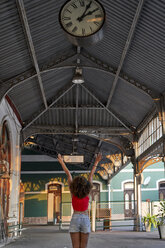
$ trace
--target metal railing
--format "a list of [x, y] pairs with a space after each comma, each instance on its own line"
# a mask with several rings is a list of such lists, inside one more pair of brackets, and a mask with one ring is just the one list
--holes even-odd
[[[95, 212], [96, 210], [95, 225], [95, 229], [98, 230], [135, 230], [136, 224], [136, 218], [134, 209], [136, 204], [136, 202], [134, 201], [130, 201], [126, 202], [122, 201], [105, 202], [101, 201], [103, 202], [96, 202], [96, 207]], [[71, 202], [62, 202], [61, 205], [61, 211], [59, 227], [61, 229], [68, 229], [73, 211]], [[89, 208], [89, 214], [91, 220], [92, 212], [91, 207], [91, 203], [90, 201]]]

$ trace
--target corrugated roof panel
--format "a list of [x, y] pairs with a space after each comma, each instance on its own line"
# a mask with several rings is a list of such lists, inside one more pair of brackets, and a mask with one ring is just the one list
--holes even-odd
[[133, 86], [126, 83], [120, 80], [119, 80], [114, 94], [109, 108], [113, 110], [125, 119], [134, 126], [137, 126], [142, 120], [145, 116], [152, 108], [154, 103], [153, 102], [151, 98], [144, 93], [143, 93], [138, 89], [137, 89]]
[[114, 79], [114, 75], [111, 75], [110, 73], [97, 70], [90, 68], [92, 69], [84, 69], [83, 72], [84, 77], [85, 81], [84, 86], [86, 86], [90, 89], [91, 93], [95, 95], [102, 103], [106, 105], [107, 101], [112, 85], [112, 83]]
[[78, 112], [78, 116], [79, 116], [78, 120], [78, 124], [81, 126], [89, 126], [106, 127], [120, 127], [123, 125], [110, 114], [105, 110], [103, 109], [94, 109], [96, 110], [88, 109], [79, 109]]
[[51, 0], [47, 1], [37, 0], [33, 1], [25, 0], [25, 8], [28, 20], [35, 49], [37, 57], [39, 64], [42, 64], [55, 57], [59, 54], [64, 55], [66, 50], [75, 50], [75, 49], [66, 38], [65, 34], [61, 29], [58, 18], [58, 15], [61, 7], [65, 1], [61, 0], [59, 1]]
[[0, 45], [0, 78], [1, 80], [5, 80], [13, 77], [24, 72], [32, 67], [32, 64], [27, 45], [23, 31], [20, 21], [15, 1], [13, 0], [10, 1], [6, 0], [2, 0], [0, 3], [0, 40], [1, 38]]
[[[65, 125], [68, 126], [75, 126], [75, 111], [71, 109], [66, 110], [52, 109], [48, 109], [43, 115], [34, 122], [34, 124], [39, 125], [54, 125], [61, 126], [61, 127]], [[53, 115], [53, 119], [52, 117]]]
[[[54, 107], [75, 107], [76, 105], [76, 88], [74, 85], [68, 92], [63, 95], [63, 97], [58, 100], [53, 106]], [[66, 90], [62, 91], [65, 92], [65, 91]]]
[[29, 118], [38, 111], [42, 107], [43, 103], [42, 97], [39, 86], [38, 81], [34, 79], [32, 79], [23, 84], [21, 84], [13, 88], [8, 94], [11, 99], [17, 108], [17, 109], [20, 114], [22, 120], [25, 121]]
[[[140, 17], [138, 22], [121, 70], [121, 75], [124, 74], [161, 93], [165, 90], [164, 80], [165, 76], [164, 50], [165, 38], [164, 33], [165, 15], [164, 11], [165, 7], [165, 2], [161, 0], [145, 0]], [[24, 0], [26, 12], [30, 27], [33, 42], [40, 68], [43, 70], [51, 67], [50, 62], [56, 62], [61, 56], [76, 53], [76, 48], [70, 44], [63, 32], [59, 24], [58, 17], [59, 11], [65, 0], [51, 0], [47, 1], [37, 0], [33, 1], [29, 0]], [[90, 47], [82, 48], [81, 51], [84, 56], [80, 64], [86, 66], [94, 66], [98, 62], [99, 66], [108, 67], [99, 61], [86, 62], [86, 57], [90, 54], [94, 57], [99, 59], [116, 68], [119, 66], [119, 62], [136, 12], [139, 1], [135, 0], [103, 0], [102, 2], [106, 11], [107, 25], [104, 39], [97, 44]], [[0, 55], [1, 53], [0, 70], [0, 79], [7, 79], [25, 72], [33, 67], [30, 57], [27, 43], [19, 16], [15, 0], [8, 1], [2, 0], [0, 4], [0, 15], [1, 27], [0, 32], [1, 38]], [[134, 87], [119, 80], [110, 105], [109, 107], [118, 115], [136, 127], [152, 108], [152, 100]], [[79, 87], [79, 106], [95, 106], [99, 108], [101, 104], [99, 100], [105, 105], [110, 94], [115, 75], [100, 70], [91, 68], [85, 69], [83, 67], [84, 86], [89, 89], [91, 95], [85, 90]], [[30, 120], [34, 113], [39, 112], [43, 103], [41, 92], [39, 86], [38, 79], [34, 80], [25, 80], [10, 91], [9, 95], [20, 113], [24, 121]], [[47, 72], [41, 72], [41, 76], [46, 97], [49, 104], [53, 98], [57, 97], [60, 92], [64, 92], [74, 74], [74, 69], [68, 69], [77, 64], [75, 56], [72, 60], [67, 61], [68, 70], [65, 68]], [[92, 109], [84, 110], [79, 110], [79, 124], [95, 126], [122, 126], [118, 121], [104, 110], [99, 109], [91, 110]], [[41, 124], [50, 125], [71, 125], [75, 126], [75, 110], [61, 110], [52, 108], [38, 120]], [[71, 106], [75, 107], [76, 101], [76, 84], [75, 87], [60, 99], [54, 107], [62, 106], [64, 107]], [[18, 81], [8, 82], [3, 83], [10, 87], [23, 79], [19, 78]]]
[[150, 88], [155, 90], [162, 93], [165, 89], [165, 85], [164, 81], [165, 75], [165, 62], [164, 57], [165, 45], [164, 47], [165, 41], [165, 1], [159, 1], [154, 0], [150, 1], [145, 1], [139, 21], [136, 29], [134, 38], [132, 42], [127, 56], [123, 67], [123, 71]]
[[[122, 124], [117, 120], [110, 114], [105, 110], [99, 109], [95, 110], [89, 109], [78, 109], [78, 126], [84, 126], [89, 127], [87, 126], [110, 127], [122, 127]], [[75, 122], [76, 110], [74, 109], [58, 109], [52, 108], [54, 109], [50, 109], [42, 115], [39, 119], [34, 122], [34, 124], [39, 125], [45, 125], [70, 126], [75, 127]]]
[[[78, 106], [81, 107], [89, 107], [93, 106], [99, 107], [97, 106], [101, 107], [101, 106], [85, 89], [80, 86], [82, 85], [78, 85]], [[53, 107], [72, 107], [76, 107], [77, 88], [77, 85], [75, 85], [72, 89], [65, 94], [60, 100], [55, 103]]]
[[54, 97], [57, 93], [58, 92], [68, 84], [70, 83], [74, 73], [73, 69], [55, 69], [55, 70], [45, 73], [42, 74], [42, 77], [43, 85], [46, 97], [48, 100]]
[[89, 53], [98, 58], [111, 65], [111, 66], [118, 67], [122, 52], [126, 42], [128, 35], [136, 10], [138, 4], [138, 0], [127, 1], [129, 0], [120, 0], [116, 1], [112, 0], [104, 0], [102, 1], [101, 2], [105, 8], [106, 14], [106, 29], [104, 37], [104, 39], [97, 44], [91, 47], [87, 48], [85, 48]]

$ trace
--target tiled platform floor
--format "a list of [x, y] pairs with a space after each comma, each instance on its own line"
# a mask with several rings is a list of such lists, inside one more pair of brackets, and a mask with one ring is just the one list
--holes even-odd
[[[136, 232], [114, 231], [100, 231], [95, 233], [91, 233], [89, 239], [88, 248], [165, 248], [165, 240], [160, 240], [159, 237], [158, 232], [156, 231], [148, 233], [144, 232]], [[29, 227], [25, 230], [23, 232], [22, 236], [18, 239], [11, 243], [6, 245], [7, 248], [72, 248], [70, 237], [67, 231], [58, 231], [57, 227], [51, 226], [36, 226], [34, 227]]]

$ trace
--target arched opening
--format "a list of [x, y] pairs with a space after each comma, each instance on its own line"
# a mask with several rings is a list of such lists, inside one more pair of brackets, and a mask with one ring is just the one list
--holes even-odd
[[4, 226], [6, 234], [7, 236], [7, 229], [8, 231], [7, 225], [7, 221], [9, 210], [9, 202], [10, 186], [9, 179], [11, 160], [11, 154], [10, 139], [8, 126], [6, 121], [5, 121], [2, 126], [2, 128], [0, 134], [0, 158], [1, 168], [0, 191], [1, 204], [2, 214], [2, 219], [4, 222]]

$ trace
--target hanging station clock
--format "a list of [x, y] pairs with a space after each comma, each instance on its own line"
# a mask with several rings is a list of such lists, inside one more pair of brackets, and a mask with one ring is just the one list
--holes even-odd
[[59, 14], [59, 20], [61, 25], [63, 29], [66, 33], [70, 41], [75, 45], [80, 46], [84, 46], [95, 43], [102, 39], [103, 37], [104, 26], [105, 20], [105, 12], [103, 7], [98, 1], [94, 0], [70, 0], [65, 3], [62, 7]]

